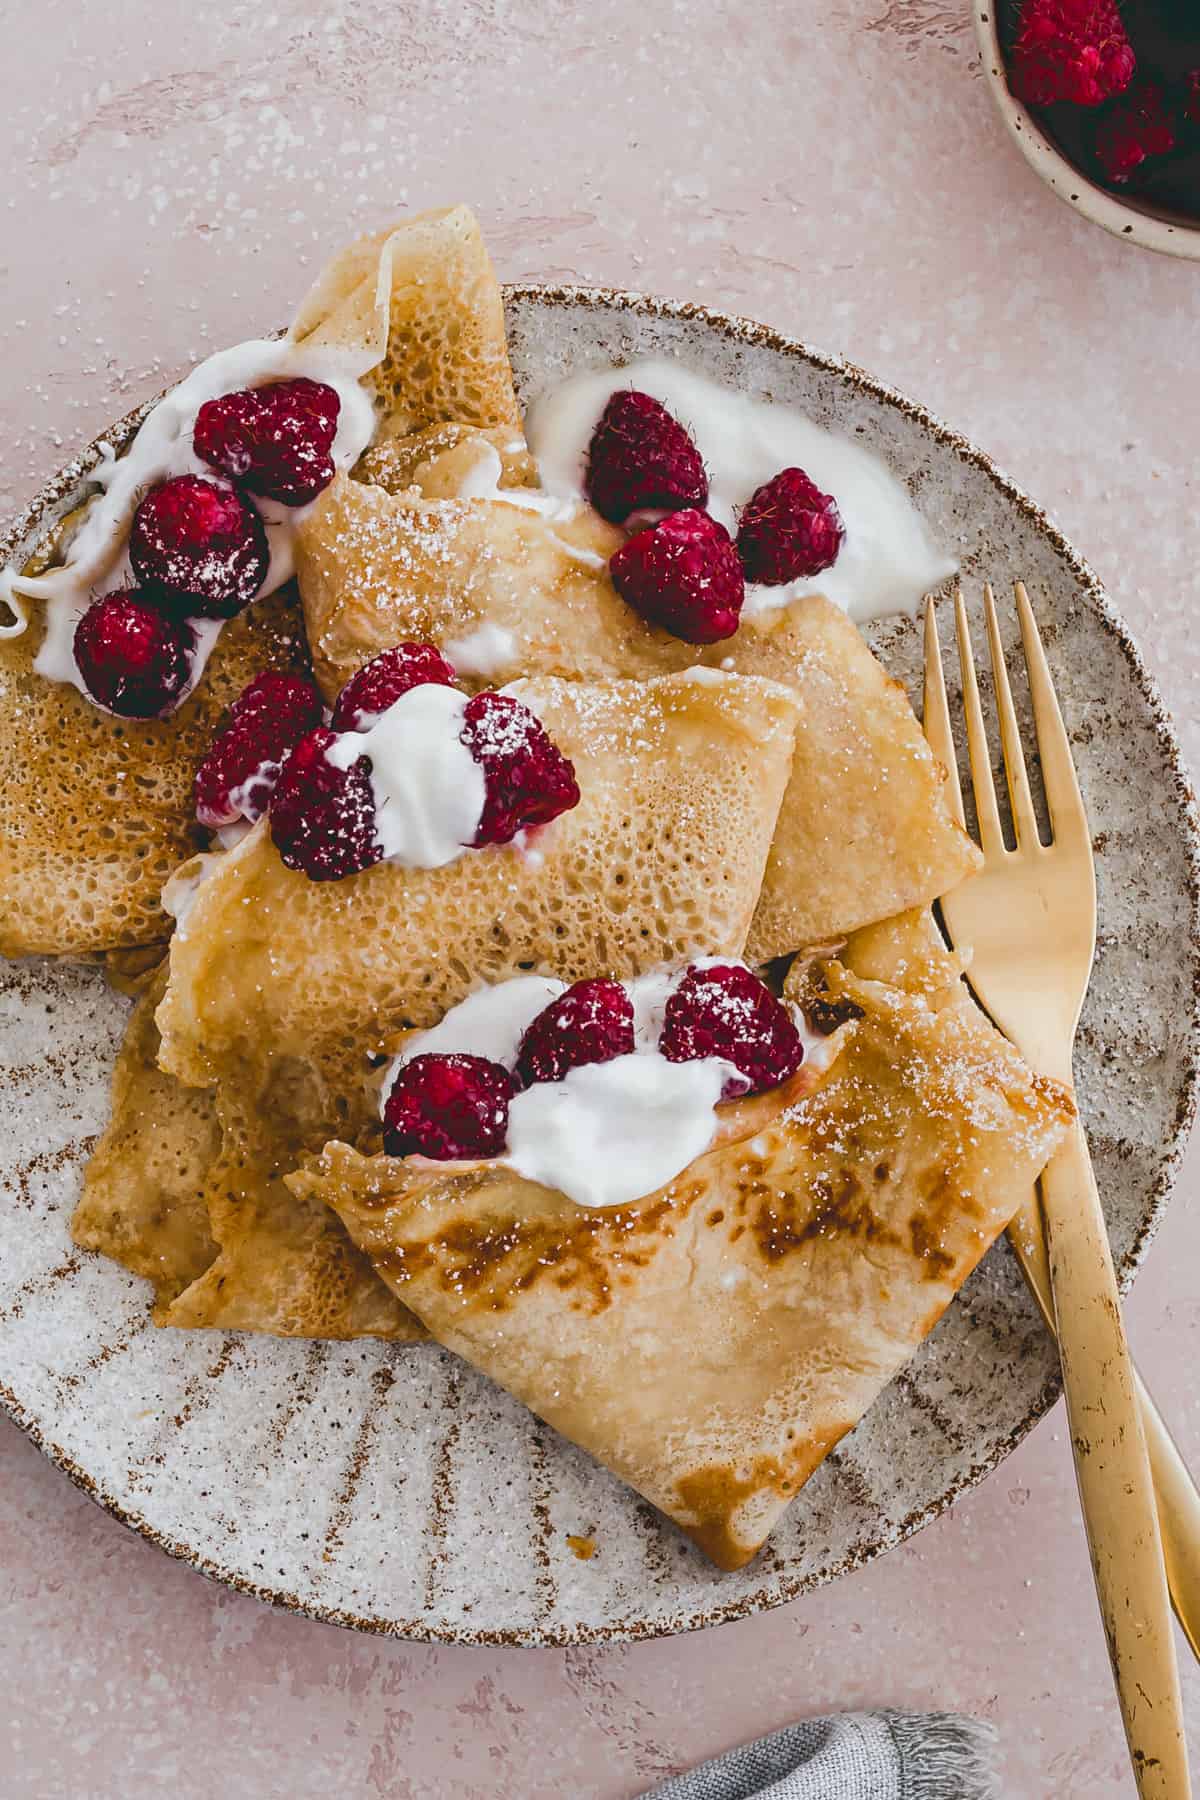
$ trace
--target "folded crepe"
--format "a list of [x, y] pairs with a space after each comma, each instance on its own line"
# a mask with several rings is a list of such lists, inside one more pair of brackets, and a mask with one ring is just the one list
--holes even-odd
[[[272, 1211], [272, 1177], [293, 1166], [304, 1145], [282, 1133], [272, 1139], [252, 1114], [225, 1129], [213, 1090], [185, 1086], [157, 1066], [160, 1037], [154, 1015], [166, 985], [165, 963], [135, 1003], [114, 1070], [111, 1121], [89, 1161], [70, 1232], [77, 1245], [106, 1255], [153, 1284], [155, 1324], [219, 1323], [226, 1327], [339, 1338], [371, 1335], [398, 1340], [423, 1338], [425, 1331], [377, 1278], [368, 1260], [330, 1227], [327, 1213], [299, 1205], [281, 1189], [283, 1206]], [[227, 1276], [221, 1246], [230, 1236], [239, 1240], [240, 1254]]]
[[375, 391], [383, 434], [403, 434], [445, 419], [523, 436], [506, 341], [502, 295], [476, 218], [468, 206], [460, 204], [415, 215], [347, 247], [325, 267], [299, 308], [288, 335], [306, 347], [360, 348], [374, 360], [364, 381]]
[[305, 669], [302, 617], [291, 583], [226, 625], [196, 692], [167, 720], [121, 720], [102, 712], [71, 686], [49, 681], [32, 668], [43, 631], [36, 614], [22, 637], [0, 640], [0, 955], [83, 954], [165, 940], [171, 925], [160, 903], [161, 890], [178, 863], [197, 849], [193, 793], [194, 774], [228, 708], [249, 681], [264, 668]]
[[159, 1323], [234, 1327], [308, 1336], [415, 1336], [417, 1328], [324, 1206], [290, 1193], [280, 1177], [335, 1133], [352, 1139], [375, 1122], [364, 1081], [369, 1059], [398, 1028], [431, 1024], [475, 986], [537, 967], [570, 979], [608, 969], [621, 976], [701, 952], [741, 954], [787, 777], [797, 707], [792, 691], [762, 680], [687, 672], [651, 684], [531, 682], [516, 686], [575, 764], [582, 799], [529, 846], [469, 852], [445, 869], [425, 871], [380, 865], [342, 882], [317, 884], [283, 866], [262, 824], [236, 848], [186, 865], [171, 890], [180, 918], [158, 1016], [164, 1039], [131, 1026], [110, 1130], [86, 1176], [81, 1213], [89, 1243], [144, 1271], [156, 1256], [157, 1212], [139, 1189], [141, 1158], [129, 1157], [131, 1181], [123, 1187], [119, 1155], [168, 1106], [176, 1077], [200, 1089], [221, 1126], [221, 1148], [197, 1184], [219, 1253], [183, 1292], [160, 1295]]
[[575, 768], [581, 800], [528, 843], [470, 851], [439, 870], [410, 869], [385, 862], [340, 882], [313, 882], [282, 864], [263, 821], [234, 850], [196, 859], [178, 872], [167, 894], [179, 922], [170, 949], [168, 985], [158, 1012], [162, 1067], [192, 1085], [220, 1084], [236, 1063], [241, 1093], [257, 1088], [289, 1057], [311, 1062], [311, 1046], [356, 1032], [362, 1037], [432, 1022], [472, 988], [535, 962], [570, 978], [605, 970], [624, 976], [695, 953], [742, 954], [787, 777], [799, 706], [792, 689], [771, 681], [698, 668], [644, 682], [529, 679], [504, 690], [529, 705]]
[[[196, 849], [192, 793], [194, 774], [228, 706], [255, 674], [267, 667], [304, 667], [303, 622], [291, 583], [225, 627], [194, 694], [170, 718], [156, 722], [113, 718], [69, 686], [48, 680], [32, 668], [45, 631], [38, 601], [30, 599], [31, 621], [22, 635], [0, 639], [0, 955], [86, 953], [164, 940], [171, 926], [160, 905], [161, 889], [174, 867]], [[289, 335], [297, 342], [345, 349], [374, 364], [363, 380], [377, 400], [384, 435], [450, 418], [519, 438], [520, 425], [508, 359], [500, 292], [474, 216], [462, 206], [416, 217], [348, 248], [325, 270], [300, 308]], [[33, 575], [61, 560], [70, 524], [49, 536], [23, 572]]]
[[203, 1185], [221, 1147], [221, 1133], [211, 1092], [182, 1086], [157, 1067], [159, 1034], [154, 1015], [166, 987], [165, 963], [140, 995], [132, 1011], [113, 1074], [111, 1121], [89, 1160], [83, 1192], [72, 1221], [72, 1236], [80, 1246], [102, 1252], [153, 1283], [156, 1311], [161, 1312], [211, 1265], [219, 1249], [210, 1229]]
[[516, 470], [507, 479], [512, 492], [482, 493], [469, 478], [461, 492], [479, 497], [445, 498], [445, 468], [393, 450], [392, 462], [364, 457], [359, 480], [340, 477], [321, 496], [298, 535], [297, 570], [315, 673], [329, 697], [378, 650], [409, 638], [439, 643], [464, 674], [502, 682], [520, 674], [645, 677], [698, 664], [786, 681], [802, 701], [792, 772], [746, 954], [757, 963], [932, 901], [977, 867], [980, 855], [953, 817], [944, 795], [944, 772], [929, 750], [902, 687], [886, 674], [849, 618], [827, 600], [813, 596], [746, 621], [734, 636], [702, 650], [644, 622], [614, 591], [606, 564], [623, 535], [584, 506], [572, 512], [521, 490]]
[[[910, 1356], [1027, 1193], [1072, 1116], [1067, 1093], [1033, 1074], [974, 1006], [952, 963], [940, 963], [919, 922], [905, 921], [891, 962], [912, 988], [858, 976], [845, 961], [825, 960], [798, 978], [845, 1034], [838, 1056], [803, 1098], [780, 1092], [774, 1117], [740, 1140], [704, 1154], [671, 1184], [629, 1207], [590, 1211], [498, 1164], [436, 1167], [332, 1144], [289, 1179], [295, 1193], [327, 1202], [395, 1291], [441, 1342], [487, 1373], [674, 1519], [721, 1568], [736, 1569], [754, 1556], [792, 1496]], [[866, 949], [878, 968], [890, 957], [880, 939]]]

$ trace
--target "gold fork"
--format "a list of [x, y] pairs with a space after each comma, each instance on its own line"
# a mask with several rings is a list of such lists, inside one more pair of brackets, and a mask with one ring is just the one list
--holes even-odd
[[[1190, 1527], [1180, 1504], [1187, 1630], [1195, 1648], [1200, 1611], [1200, 1506], [1182, 1460], [1136, 1379], [1126, 1343], [1108, 1239], [1084, 1134], [1079, 1123], [1043, 1173], [1040, 1188], [1014, 1220], [1009, 1234], [1035, 1295], [1059, 1343], [1075, 1467], [1105, 1630], [1139, 1794], [1179, 1800], [1191, 1794], [1165, 1568], [1142, 1411], [1150, 1422], [1161, 1465], [1159, 1503], [1190, 1502]], [[1065, 729], [1034, 616], [1023, 583], [1015, 591], [1053, 841], [1042, 845], [990, 587], [984, 601], [1002, 748], [1016, 847], [1005, 847], [963, 597], [956, 593], [956, 619], [969, 759], [984, 866], [940, 901], [943, 920], [952, 943], [973, 953], [966, 976], [981, 1004], [1037, 1070], [1073, 1088], [1072, 1050], [1095, 949], [1095, 883], [1090, 834]], [[926, 611], [924, 727], [928, 742], [947, 770], [949, 798], [961, 825], [965, 822], [933, 604]]]

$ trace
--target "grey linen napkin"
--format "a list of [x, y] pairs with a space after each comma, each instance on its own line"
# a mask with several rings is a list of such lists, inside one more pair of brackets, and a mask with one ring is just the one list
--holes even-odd
[[641, 1800], [996, 1800], [999, 1793], [992, 1764], [996, 1738], [993, 1726], [957, 1714], [878, 1711], [830, 1716], [801, 1722], [742, 1746], [671, 1779], [644, 1795]]

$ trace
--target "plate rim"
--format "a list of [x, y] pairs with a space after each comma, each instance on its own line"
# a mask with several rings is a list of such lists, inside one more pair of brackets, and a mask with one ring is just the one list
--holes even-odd
[[[627, 1619], [619, 1624], [504, 1629], [434, 1628], [426, 1620], [393, 1620], [374, 1614], [359, 1615], [255, 1582], [176, 1540], [112, 1494], [47, 1434], [4, 1381], [0, 1381], [0, 1405], [31, 1442], [87, 1496], [121, 1524], [209, 1580], [289, 1612], [348, 1630], [424, 1643], [506, 1647], [553, 1648], [653, 1640], [719, 1626], [789, 1603], [884, 1555], [941, 1515], [1001, 1464], [1049, 1410], [1061, 1390], [1061, 1380], [1052, 1374], [1020, 1424], [933, 1500], [888, 1530], [868, 1548], [853, 1549], [820, 1575], [778, 1575], [772, 1596], [745, 1595], [704, 1606], [684, 1618], [665, 1622]], [[700, 325], [735, 343], [768, 349], [831, 374], [898, 411], [983, 474], [1049, 543], [1071, 572], [1097, 617], [1124, 657], [1145, 703], [1180, 812], [1189, 910], [1188, 936], [1200, 972], [1200, 811], [1169, 709], [1134, 639], [1090, 565], [1054, 521], [988, 454], [926, 407], [842, 355], [818, 350], [800, 339], [744, 316], [693, 302], [597, 284], [513, 283], [501, 286], [507, 311], [514, 303], [561, 309], [611, 310]], [[1184, 1069], [1171, 1135], [1142, 1220], [1116, 1271], [1121, 1292], [1127, 1292], [1167, 1211], [1200, 1098], [1200, 982], [1194, 984], [1183, 1047]], [[109, 425], [50, 476], [0, 536], [0, 563], [44, 532], [53, 509], [76, 493], [100, 458], [102, 445], [123, 449], [148, 412], [174, 382]], [[379, 1346], [385, 1355], [408, 1354], [414, 1346]]]

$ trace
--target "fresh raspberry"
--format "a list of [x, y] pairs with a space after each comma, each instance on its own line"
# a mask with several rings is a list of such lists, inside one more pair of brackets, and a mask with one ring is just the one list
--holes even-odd
[[600, 1063], [634, 1052], [634, 1013], [629, 995], [619, 982], [606, 979], [587, 979], [576, 982], [534, 1018], [521, 1040], [516, 1067], [519, 1085], [561, 1081], [571, 1069], [587, 1064]]
[[1167, 153], [1176, 146], [1176, 125], [1163, 88], [1155, 83], [1141, 83], [1099, 122], [1096, 135], [1096, 154], [1108, 178], [1115, 183], [1122, 183], [1149, 158]]
[[342, 689], [334, 708], [332, 722], [335, 729], [366, 731], [407, 691], [422, 684], [457, 686], [456, 671], [434, 645], [408, 642], [381, 652], [354, 674]]
[[643, 617], [681, 639], [696, 644], [709, 644], [731, 636], [738, 628], [745, 595], [745, 581], [737, 553], [726, 529], [702, 511], [690, 509], [669, 515], [657, 525], [636, 533], [610, 558], [609, 571], [616, 590]]
[[134, 512], [129, 541], [130, 560], [140, 581], [169, 597], [175, 609], [185, 616], [232, 618], [255, 598], [268, 572], [269, 551], [265, 530], [255, 507], [234, 489], [192, 474], [170, 479], [151, 489]]
[[821, 492], [802, 469], [790, 466], [757, 489], [741, 512], [736, 546], [748, 581], [777, 586], [819, 573], [835, 561], [846, 533], [834, 498]]
[[761, 1092], [780, 1084], [800, 1067], [804, 1054], [801, 1038], [789, 1011], [752, 972], [736, 964], [719, 964], [690, 968], [668, 998], [658, 1047], [663, 1056], [676, 1063], [718, 1056], [733, 1064], [745, 1079], [729, 1078], [721, 1097]]
[[606, 519], [621, 524], [633, 513], [644, 509], [673, 510], [707, 505], [709, 482], [698, 450], [688, 431], [655, 398], [635, 390], [622, 390], [612, 395], [593, 433], [588, 452], [586, 488], [594, 508]]
[[231, 707], [228, 725], [218, 735], [198, 768], [194, 790], [197, 821], [213, 830], [242, 818], [253, 823], [265, 810], [288, 752], [322, 720], [322, 699], [313, 684], [302, 677], [268, 670], [254, 678]]
[[94, 600], [80, 619], [74, 635], [74, 657], [90, 696], [100, 705], [119, 716], [145, 719], [165, 716], [179, 704], [190, 679], [196, 637], [186, 622], [170, 618], [134, 587], [111, 591]]
[[1013, 52], [1010, 84], [1016, 96], [1030, 106], [1043, 106], [1062, 101], [1085, 107], [1096, 106], [1126, 89], [1133, 77], [1137, 62], [1115, 0], [1023, 0]]
[[291, 505], [305, 504], [322, 491], [335, 474], [331, 454], [341, 402], [334, 388], [302, 377], [223, 395], [200, 406], [194, 427], [193, 444], [197, 457], [255, 494]]
[[559, 751], [534, 713], [512, 696], [489, 691], [474, 696], [466, 705], [461, 740], [484, 771], [486, 792], [484, 808], [474, 842], [475, 846], [507, 843], [521, 830], [547, 823], [579, 803], [580, 793], [572, 763]]
[[507, 1070], [499, 1063], [476, 1055], [427, 1053], [415, 1057], [401, 1068], [384, 1103], [384, 1150], [395, 1157], [418, 1154], [440, 1161], [495, 1157], [505, 1149], [513, 1082]]
[[335, 768], [325, 756], [338, 734], [320, 726], [301, 739], [285, 761], [269, 804], [270, 832], [286, 867], [302, 871], [313, 881], [339, 880], [381, 861], [384, 851], [376, 836], [376, 819], [368, 758], [361, 757], [345, 771]]

